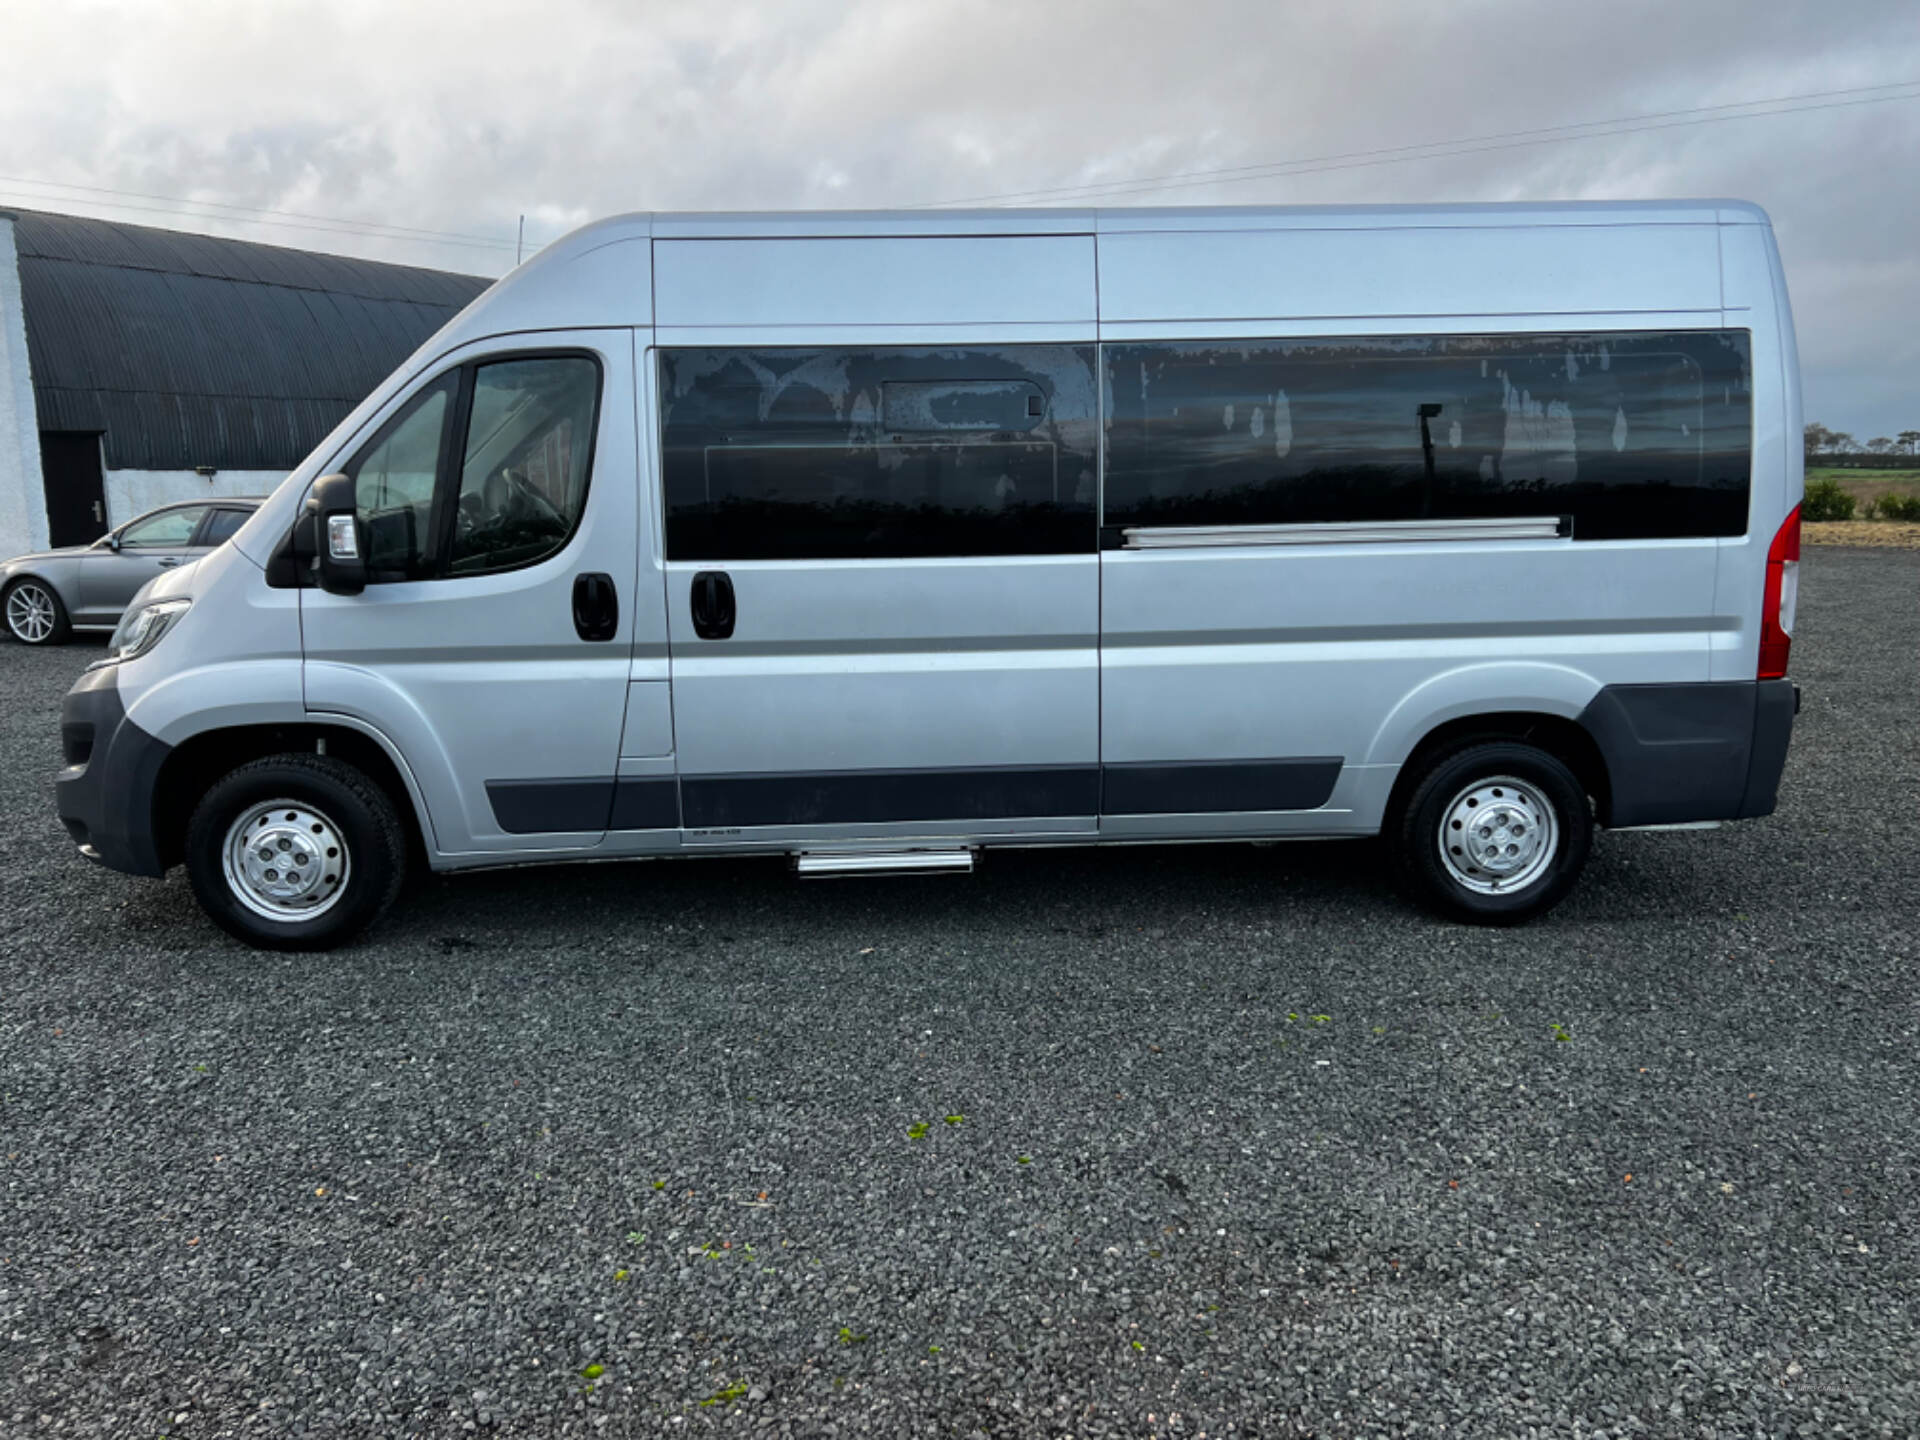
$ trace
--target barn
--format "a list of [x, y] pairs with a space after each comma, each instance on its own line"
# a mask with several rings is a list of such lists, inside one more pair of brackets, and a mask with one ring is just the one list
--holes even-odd
[[0, 211], [0, 557], [54, 545], [81, 544], [158, 504], [204, 496], [265, 494], [408, 354], [491, 283], [481, 278], [69, 215]]

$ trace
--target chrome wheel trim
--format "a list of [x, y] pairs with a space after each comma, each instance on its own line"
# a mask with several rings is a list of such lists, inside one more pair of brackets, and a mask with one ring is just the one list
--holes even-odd
[[29, 580], [17, 583], [8, 594], [6, 602], [6, 618], [9, 630], [21, 642], [31, 644], [43, 643], [55, 629], [57, 610], [55, 598], [40, 582]]
[[1560, 848], [1560, 826], [1554, 808], [1533, 784], [1505, 775], [1476, 780], [1460, 790], [1444, 810], [1437, 839], [1439, 857], [1449, 877], [1464, 888], [1481, 895], [1512, 894], [1538, 881], [1549, 870]]
[[350, 874], [350, 855], [338, 824], [308, 802], [280, 799], [248, 807], [228, 828], [222, 847], [224, 877], [233, 896], [253, 914], [277, 923], [296, 923], [312, 919], [330, 910], [344, 895]]

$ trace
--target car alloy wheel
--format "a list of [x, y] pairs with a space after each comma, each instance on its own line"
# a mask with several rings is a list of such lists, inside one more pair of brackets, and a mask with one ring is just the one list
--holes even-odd
[[39, 581], [27, 580], [18, 583], [8, 592], [5, 608], [6, 620], [9, 630], [17, 640], [30, 645], [44, 644], [51, 638], [58, 624], [59, 606], [54, 594]]

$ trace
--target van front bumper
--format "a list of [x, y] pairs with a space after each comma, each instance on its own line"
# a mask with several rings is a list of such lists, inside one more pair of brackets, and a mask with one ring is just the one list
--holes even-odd
[[153, 827], [154, 795], [161, 768], [171, 748], [127, 719], [117, 685], [117, 667], [110, 665], [85, 673], [62, 701], [61, 736], [65, 765], [56, 781], [57, 813], [68, 832], [87, 858], [124, 873], [158, 877], [165, 872]]

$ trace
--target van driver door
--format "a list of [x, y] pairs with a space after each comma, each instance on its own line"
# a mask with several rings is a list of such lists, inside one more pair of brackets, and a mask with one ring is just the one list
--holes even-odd
[[437, 848], [444, 854], [581, 850], [599, 845], [610, 825], [636, 634], [665, 647], [657, 580], [650, 596], [636, 591], [637, 487], [632, 330], [608, 329], [525, 334], [455, 350], [366, 427], [329, 466], [353, 475], [369, 583], [357, 596], [302, 591], [306, 707], [313, 714], [346, 716], [386, 738], [422, 787]]

